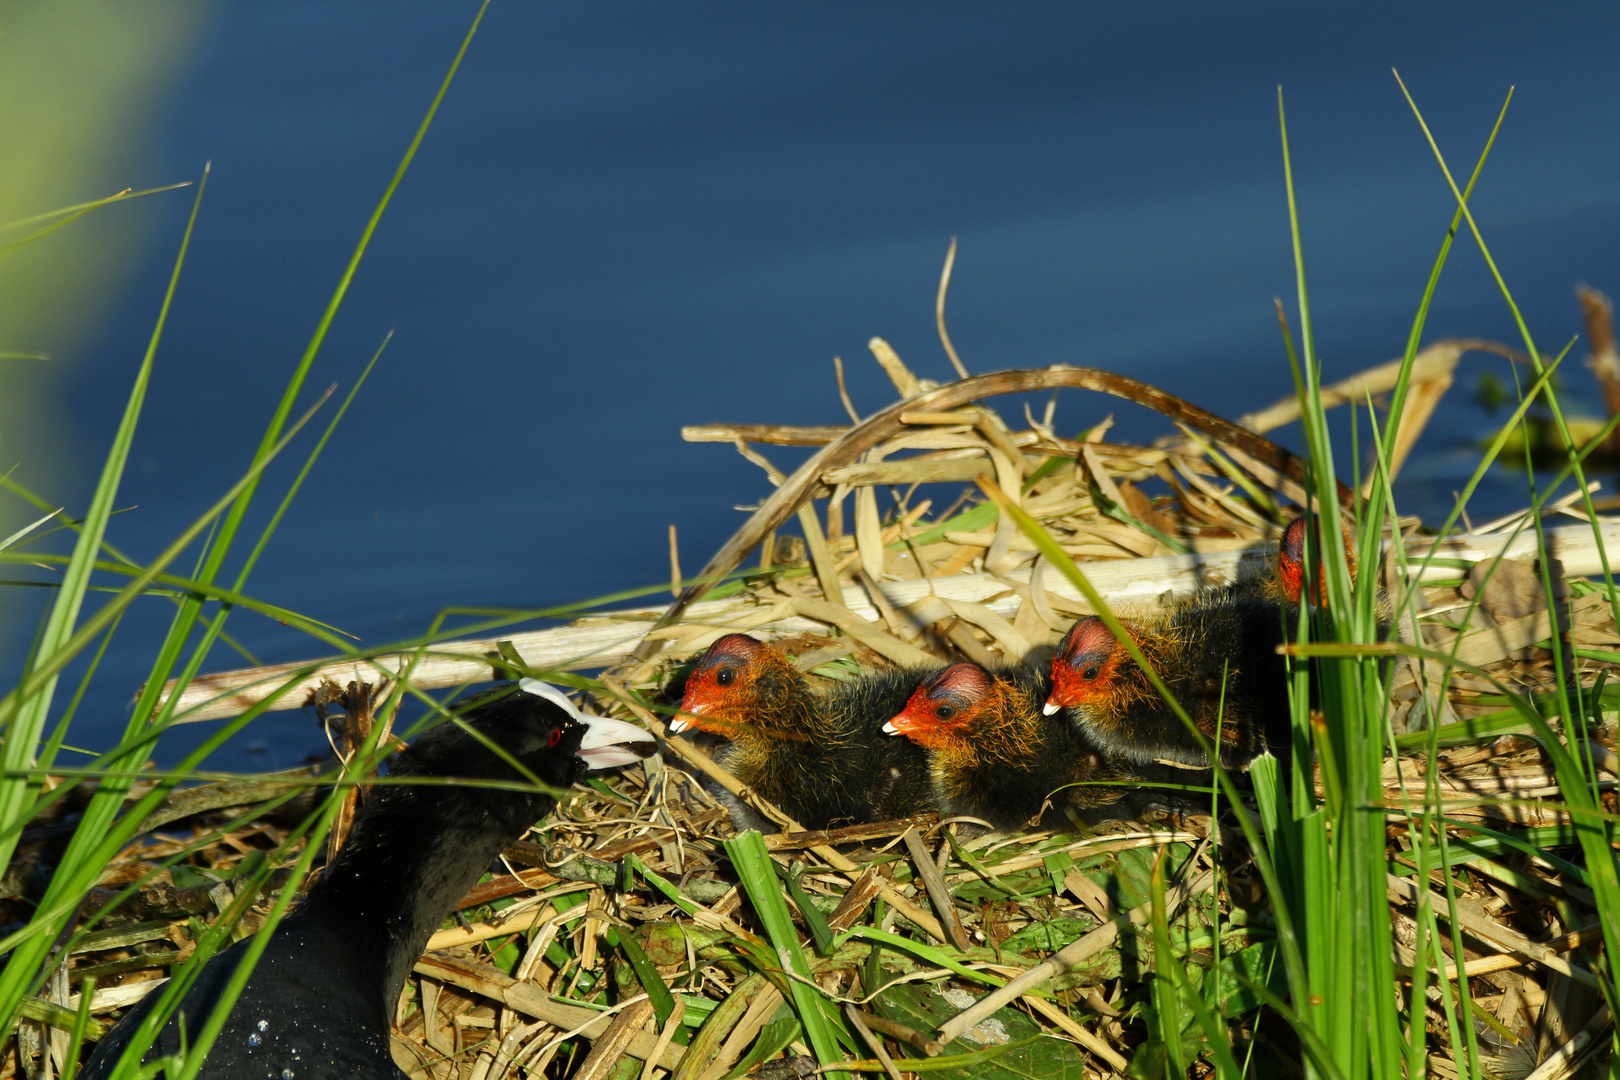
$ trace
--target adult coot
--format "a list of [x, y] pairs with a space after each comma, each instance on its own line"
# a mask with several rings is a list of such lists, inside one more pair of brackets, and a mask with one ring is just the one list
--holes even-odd
[[[204, 1080], [325, 1080], [405, 1077], [390, 1054], [390, 1017], [409, 973], [430, 936], [502, 849], [556, 805], [551, 794], [442, 784], [379, 785], [365, 798], [347, 842], [304, 900], [276, 929], [198, 1074]], [[585, 771], [630, 763], [653, 748], [652, 736], [628, 723], [583, 715], [555, 688], [527, 678], [467, 699], [453, 707], [462, 722], [436, 726], [400, 755], [390, 773], [391, 778], [451, 777], [523, 783], [529, 780], [486, 744], [498, 746], [547, 786], [567, 788]], [[176, 1054], [203, 1028], [251, 939], [240, 942], [210, 960], [154, 1042], [145, 1060]], [[162, 994], [154, 993], [137, 1005], [102, 1039], [80, 1075], [86, 1080], [108, 1076]]]

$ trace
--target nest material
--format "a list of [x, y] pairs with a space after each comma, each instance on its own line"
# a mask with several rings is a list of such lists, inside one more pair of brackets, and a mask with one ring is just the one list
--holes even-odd
[[[1017, 430], [970, 397], [945, 409], [890, 409], [895, 428], [848, 459], [785, 478], [748, 444], [838, 444], [848, 429], [689, 428], [689, 437], [731, 441], [793, 496], [766, 503], [741, 534], [762, 550], [756, 572], [724, 586], [692, 588], [604, 685], [603, 698], [660, 725], [636, 700], [654, 700], [674, 668], [728, 631], [771, 636], [817, 678], [847, 678], [854, 668], [932, 660], [1022, 658], [1051, 644], [1088, 607], [1053, 583], [1027, 541], [962, 485], [987, 469], [1090, 575], [1181, 567], [1181, 587], [1200, 584], [1186, 551], [1237, 573], [1239, 551], [1261, 561], [1290, 501], [1304, 502], [1284, 458], [1185, 429], [1150, 447], [1109, 443], [1104, 419], [1073, 441], [1058, 436], [1052, 411]], [[506, 855], [510, 873], [493, 875], [462, 902], [456, 923], [436, 935], [396, 1011], [396, 1057], [412, 1075], [477, 1079], [528, 1075], [715, 1080], [767, 1058], [798, 1076], [809, 1045], [778, 1015], [794, 988], [738, 945], [766, 932], [733, 880], [721, 845], [733, 827], [700, 782], [655, 760], [590, 786]], [[1012, 1070], [1074, 1068], [1076, 1076], [1116, 1076], [1139, 1049], [1144, 1029], [1128, 1012], [1153, 966], [1148, 879], [1157, 864], [1171, 883], [1172, 946], [1194, 972], [1216, 956], [1251, 971], [1268, 962], [1264, 893], [1244, 856], [1217, 844], [1209, 818], [1122, 825], [1090, 837], [1041, 833], [961, 844], [929, 818], [818, 833], [784, 832], [765, 841], [791, 877], [812, 980], [842, 1011], [865, 1057], [906, 1059], [939, 1052], [938, 1027], [986, 988], [939, 965], [940, 957], [999, 983], [1027, 971], [1051, 974], [942, 1049], [970, 1053], [1038, 1032], [1054, 1037], [1008, 1051]], [[1483, 1039], [1505, 1062], [1516, 1037], [1544, 1050], [1576, 1038], [1597, 1010], [1579, 947], [1591, 937], [1591, 897], [1549, 862], [1520, 858], [1457, 827], [1456, 883], [1475, 1003], [1492, 1015]], [[75, 984], [94, 973], [98, 1015], [127, 1003], [191, 952], [197, 929], [230, 904], [232, 871], [286, 834], [276, 821], [242, 819], [206, 846], [197, 841], [230, 814], [232, 785], [223, 785], [203, 810], [144, 837], [108, 869], [104, 889], [145, 878], [144, 885], [69, 956], [46, 998], [71, 1011]], [[1491, 684], [1452, 674], [1439, 716], [1423, 717], [1420, 705], [1436, 674], [1399, 661], [1390, 680], [1398, 731], [1410, 720], [1472, 720], [1483, 731], [1436, 762], [1451, 818], [1536, 829], [1547, 852], [1572, 844], [1550, 772], [1533, 742], [1487, 736], [1504, 707]], [[1420, 587], [1424, 640], [1441, 649], [1462, 632], [1470, 660], [1523, 692], [1551, 685], [1550, 618], [1516, 570], [1491, 578], [1461, 570]], [[1591, 685], [1620, 640], [1604, 594], [1576, 586], [1559, 616], [1581, 682]], [[9, 1045], [3, 1076], [62, 1045], [45, 1002]], [[1397, 953], [1410, 966], [1416, 881], [1391, 878]], [[897, 932], [923, 949], [888, 948], [875, 961], [861, 938], [818, 950], [819, 921], [831, 931]], [[1233, 1039], [1297, 1061], [1285, 1037], [1255, 1033], [1254, 1013], [1231, 1005]], [[1391, 806], [1424, 781], [1422, 760], [1402, 756], [1385, 762]], [[16, 897], [52, 839], [26, 834], [7, 881]], [[1388, 842], [1395, 864], [1409, 866], [1417, 837], [1392, 813]], [[690, 742], [669, 744], [693, 769], [736, 785]], [[659, 1025], [648, 981], [674, 992], [675, 1010]], [[1612, 775], [1616, 766], [1612, 725], [1591, 749]], [[1148, 607], [1165, 577], [1116, 590]], [[1436, 1048], [1444, 1046], [1444, 1020], [1430, 1010]], [[160, 861], [181, 852], [185, 865], [162, 871]]]

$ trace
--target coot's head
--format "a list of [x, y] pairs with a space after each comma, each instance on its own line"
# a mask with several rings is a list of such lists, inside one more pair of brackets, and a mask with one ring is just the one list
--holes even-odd
[[885, 733], [905, 735], [920, 746], [937, 749], [965, 740], [996, 694], [994, 680], [984, 668], [972, 663], [959, 663], [929, 676], [920, 683], [901, 712], [884, 724]]
[[444, 722], [415, 741], [391, 771], [393, 775], [440, 775], [507, 780], [525, 779], [506, 759], [510, 757], [544, 784], [566, 789], [586, 771], [627, 764], [649, 755], [657, 746], [650, 733], [625, 722], [582, 714], [559, 690], [537, 680], [524, 679], [516, 685], [507, 684], [452, 705], [459, 722]]
[[745, 634], [728, 634], [715, 641], [689, 674], [680, 708], [681, 715], [670, 722], [670, 732], [678, 732], [692, 727], [731, 737], [741, 728], [758, 721], [757, 711], [778, 680], [772, 678], [781, 658], [765, 644]]
[[1052, 690], [1042, 709], [1048, 716], [1063, 708], [1076, 708], [1096, 704], [1107, 698], [1121, 666], [1128, 661], [1128, 653], [1098, 616], [1088, 616], [1076, 622], [1060, 643], [1052, 662]]

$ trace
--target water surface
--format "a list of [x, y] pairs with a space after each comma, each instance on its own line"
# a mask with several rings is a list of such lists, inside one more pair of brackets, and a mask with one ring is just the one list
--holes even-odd
[[[1290, 391], [1272, 298], [1296, 311], [1277, 120], [1277, 86], [1284, 87], [1319, 348], [1330, 379], [1399, 355], [1454, 202], [1390, 71], [1399, 67], [1456, 169], [1470, 168], [1510, 86], [1516, 100], [1473, 205], [1540, 346], [1555, 351], [1580, 330], [1574, 283], [1620, 290], [1620, 105], [1610, 53], [1620, 15], [1612, 6], [1364, 5], [1353, 18], [1286, 5], [1149, 4], [1098, 12], [1073, 5], [535, 5], [497, 1], [361, 269], [306, 391], [349, 385], [388, 331], [395, 337], [250, 581], [249, 591], [375, 642], [418, 632], [447, 605], [536, 607], [668, 579], [667, 526], [676, 524], [686, 568], [695, 571], [769, 489], [761, 472], [724, 446], [682, 444], [679, 426], [697, 422], [843, 423], [830, 358], [843, 356], [858, 409], [870, 413], [893, 399], [864, 343], [880, 334], [924, 377], [951, 375], [933, 325], [933, 295], [949, 238], [961, 243], [948, 314], [957, 348], [972, 371], [1073, 362], [1133, 374], [1229, 416], [1259, 407]], [[148, 558], [239, 476], [369, 213], [416, 126], [474, 11], [466, 4], [222, 4], [153, 128], [134, 186], [213, 174], [156, 371], [110, 540]], [[151, 244], [105, 326], [67, 361], [59, 391], [83, 450], [76, 484], [61, 500], [81, 506], [149, 332], [189, 204], [183, 192], [120, 211], [150, 215]], [[1437, 519], [1468, 472], [1486, 417], [1466, 399], [1482, 357], [1465, 366], [1401, 484], [1402, 508]], [[119, 730], [169, 614], [156, 600], [127, 619], [85, 704], [81, 743]], [[1472, 241], [1457, 244], [1424, 336], [1518, 337]], [[218, 759], [221, 768], [282, 768], [323, 744], [307, 716], [270, 717]], [[1152, 437], [1165, 425], [1121, 402], [1073, 393], [1060, 401], [1059, 428], [1073, 432], [1115, 412], [1121, 437]], [[328, 650], [269, 620], [237, 614], [229, 628], [265, 662], [321, 655]], [[1503, 472], [1487, 481], [1471, 511], [1480, 519], [1524, 504], [1523, 479]], [[1567, 365], [1569, 400], [1597, 409], [1589, 375]], [[163, 761], [203, 734], [198, 725], [163, 746]], [[292, 471], [278, 465], [266, 490], [280, 492]], [[240, 663], [221, 647], [210, 667]]]

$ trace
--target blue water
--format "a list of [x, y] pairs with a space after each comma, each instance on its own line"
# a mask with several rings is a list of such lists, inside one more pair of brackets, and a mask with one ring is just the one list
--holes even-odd
[[[1609, 5], [1361, 5], [1354, 17], [1280, 4], [1017, 5], [540, 5], [497, 0], [361, 268], [305, 393], [351, 382], [388, 331], [395, 337], [250, 581], [248, 591], [376, 642], [418, 632], [446, 605], [540, 606], [668, 579], [666, 526], [677, 524], [685, 569], [695, 571], [769, 486], [727, 446], [682, 444], [678, 427], [699, 421], [843, 423], [830, 358], [843, 356], [858, 409], [869, 413], [893, 399], [864, 343], [880, 334], [924, 377], [950, 377], [933, 324], [933, 295], [949, 238], [961, 243], [948, 314], [955, 343], [972, 371], [1076, 362], [1132, 374], [1234, 416], [1291, 391], [1271, 301], [1283, 297], [1298, 328], [1275, 98], [1284, 87], [1318, 342], [1330, 379], [1399, 355], [1454, 202], [1389, 69], [1398, 66], [1456, 170], [1471, 168], [1510, 85], [1518, 92], [1473, 207], [1541, 347], [1556, 350], [1581, 330], [1574, 283], [1620, 291], [1620, 103], [1612, 54], [1620, 11]], [[213, 174], [144, 415], [110, 540], [149, 558], [240, 474], [366, 219], [430, 100], [475, 9], [469, 4], [223, 4], [151, 130], [135, 186]], [[80, 506], [150, 330], [190, 200], [180, 191], [129, 209], [153, 217], [146, 258], [93, 347], [73, 361], [61, 393], [80, 430]], [[1402, 508], [1436, 518], [1466, 474], [1486, 416], [1466, 399], [1475, 374], [1502, 361], [1470, 359], [1407, 472]], [[84, 706], [80, 744], [111, 741], [168, 620], [156, 600], [127, 619]], [[1472, 241], [1463, 238], [1444, 277], [1425, 335], [1519, 339]], [[283, 768], [323, 745], [310, 719], [298, 712], [267, 718], [215, 760], [220, 768]], [[1115, 412], [1123, 437], [1152, 437], [1164, 425], [1121, 402], [1072, 393], [1060, 402], [1059, 427], [1073, 432]], [[330, 650], [268, 620], [238, 613], [229, 628], [264, 661], [307, 658]], [[1476, 519], [1523, 505], [1523, 480], [1505, 473], [1488, 481], [1472, 508]], [[1587, 372], [1567, 365], [1569, 397], [1599, 409]], [[166, 761], [205, 733], [197, 725], [159, 748]], [[266, 489], [279, 493], [292, 469], [277, 466]], [[240, 666], [220, 648], [209, 667]], [[766, 450], [786, 469], [795, 452]]]

